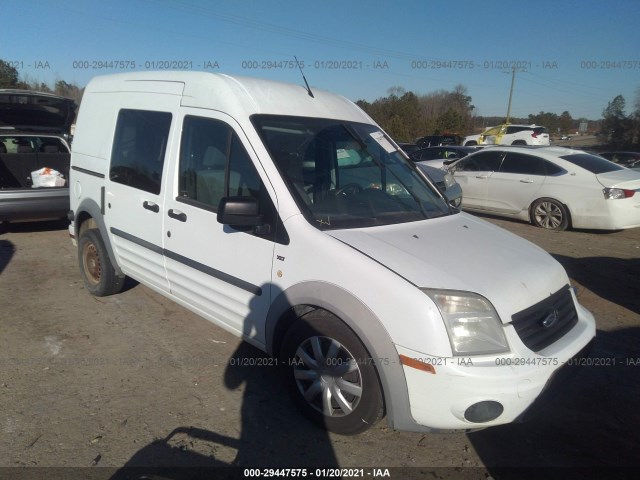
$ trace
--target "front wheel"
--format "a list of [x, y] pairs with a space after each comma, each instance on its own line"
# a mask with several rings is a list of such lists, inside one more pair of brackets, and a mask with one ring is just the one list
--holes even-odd
[[120, 292], [124, 283], [125, 277], [117, 274], [112, 264], [102, 237], [97, 229], [90, 229], [83, 232], [80, 237], [78, 244], [78, 256], [81, 275], [86, 289], [92, 294], [96, 296], [107, 296]]
[[383, 400], [377, 373], [374, 363], [359, 339], [345, 324], [334, 316], [323, 310], [315, 310], [298, 319], [290, 328], [283, 341], [280, 358], [285, 382], [294, 402], [309, 419], [330, 431], [345, 435], [357, 434], [366, 430], [383, 417]]
[[531, 220], [533, 224], [539, 227], [551, 230], [559, 231], [566, 230], [569, 225], [569, 215], [567, 209], [563, 204], [556, 200], [548, 198], [542, 198], [534, 202], [531, 208]]

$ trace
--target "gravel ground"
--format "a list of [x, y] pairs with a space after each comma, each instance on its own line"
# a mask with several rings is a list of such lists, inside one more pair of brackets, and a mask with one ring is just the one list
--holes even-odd
[[[262, 358], [261, 352], [143, 286], [128, 281], [125, 292], [111, 297], [95, 298], [86, 293], [79, 276], [75, 249], [70, 243], [65, 224], [48, 222], [11, 224], [0, 232], [0, 478], [138, 478], [118, 468], [125, 466], [225, 467], [231, 465], [254, 467], [307, 465], [314, 468], [343, 467], [365, 468], [363, 475], [371, 478], [388, 468], [392, 478], [522, 478], [528, 474], [542, 479], [538, 467], [553, 467], [552, 473], [566, 478], [577, 472], [583, 478], [616, 468], [615, 475], [621, 479], [640, 466], [640, 411], [640, 229], [615, 232], [547, 232], [524, 223], [484, 218], [541, 246], [564, 265], [578, 290], [579, 300], [597, 316], [598, 336], [591, 357], [595, 364], [580, 367], [557, 394], [537, 403], [528, 421], [471, 433], [425, 434], [390, 431], [384, 421], [357, 437], [331, 435], [311, 425], [297, 413], [279, 384], [273, 368], [239, 368], [229, 359], [247, 357]], [[185, 474], [162, 469], [155, 478], [180, 478]]]

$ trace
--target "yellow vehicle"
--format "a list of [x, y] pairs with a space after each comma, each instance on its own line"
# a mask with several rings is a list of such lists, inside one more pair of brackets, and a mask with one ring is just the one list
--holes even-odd
[[488, 128], [481, 135], [473, 135], [465, 137], [463, 141], [463, 146], [486, 145], [549, 145], [549, 134], [545, 127], [534, 125], [523, 125], [503, 124], [497, 126]]

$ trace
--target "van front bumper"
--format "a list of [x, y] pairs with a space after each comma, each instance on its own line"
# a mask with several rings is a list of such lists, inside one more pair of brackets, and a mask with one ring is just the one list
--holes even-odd
[[455, 430], [470, 431], [523, 420], [523, 416], [541, 394], [553, 385], [578, 363], [577, 359], [587, 355], [595, 337], [595, 321], [590, 313], [582, 309], [581, 320], [567, 336], [572, 336], [573, 340], [560, 351], [555, 351], [551, 348], [543, 354], [536, 354], [530, 351], [526, 354], [514, 353], [505, 356], [461, 357], [446, 358], [429, 356], [395, 345], [399, 355], [420, 361], [424, 365], [431, 365], [431, 369], [419, 369], [403, 364], [403, 370], [407, 385], [411, 417], [417, 426], [427, 427], [431, 431], [448, 431]]

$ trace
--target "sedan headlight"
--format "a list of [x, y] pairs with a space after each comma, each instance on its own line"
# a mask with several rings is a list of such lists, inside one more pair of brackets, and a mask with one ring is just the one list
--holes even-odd
[[444, 183], [447, 189], [451, 187], [456, 184], [456, 180], [454, 178], [452, 174], [447, 172], [444, 176]]
[[422, 289], [437, 305], [444, 320], [454, 355], [474, 355], [504, 353], [509, 351], [508, 345], [502, 324], [496, 311], [487, 299], [474, 293], [468, 292], [444, 290]]

